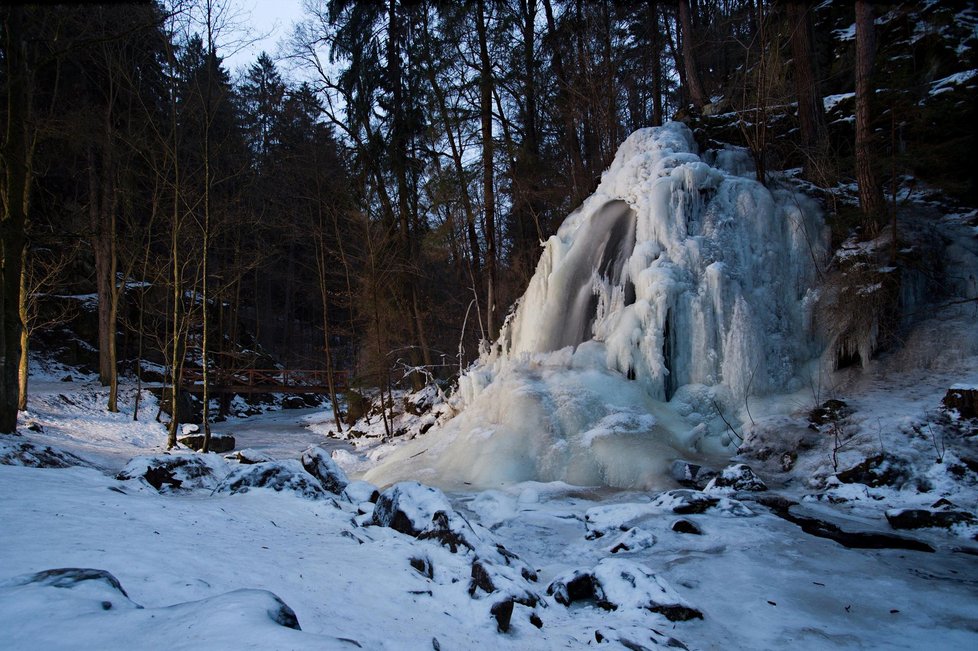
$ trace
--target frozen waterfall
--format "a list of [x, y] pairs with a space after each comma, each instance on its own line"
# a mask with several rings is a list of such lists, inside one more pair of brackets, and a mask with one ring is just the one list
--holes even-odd
[[683, 454], [731, 451], [733, 446], [716, 411], [718, 404], [736, 410], [746, 396], [797, 389], [799, 368], [821, 352], [810, 322], [817, 268], [826, 255], [827, 233], [815, 203], [787, 189], [771, 190], [744, 175], [746, 154], [733, 148], [710, 154], [712, 166], [698, 156], [691, 132], [682, 124], [670, 123], [662, 127], [638, 130], [624, 142], [597, 189], [546, 242], [536, 273], [492, 349], [462, 377], [454, 399], [457, 415], [420, 439], [402, 447], [366, 476], [379, 483], [407, 477], [447, 485], [465, 482], [485, 487], [524, 480], [561, 481], [577, 484], [641, 487], [656, 485], [670, 459]]

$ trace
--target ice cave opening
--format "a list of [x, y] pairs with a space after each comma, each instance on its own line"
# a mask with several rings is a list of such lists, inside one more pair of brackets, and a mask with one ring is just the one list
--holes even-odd
[[700, 156], [689, 128], [677, 122], [634, 132], [622, 145], [594, 194], [572, 213], [545, 244], [535, 274], [505, 324], [497, 342], [461, 377], [452, 401], [453, 416], [410, 444], [402, 446], [365, 475], [368, 480], [381, 484], [408, 478], [449, 487], [463, 484], [486, 488], [526, 480], [636, 488], [662, 485], [666, 467], [677, 456], [731, 453], [736, 447], [718, 413], [718, 405], [734, 414], [746, 396], [795, 391], [803, 368], [819, 357], [823, 346], [811, 323], [817, 271], [827, 256], [828, 233], [816, 203], [785, 184], [766, 187], [753, 179], [747, 153], [732, 147]]

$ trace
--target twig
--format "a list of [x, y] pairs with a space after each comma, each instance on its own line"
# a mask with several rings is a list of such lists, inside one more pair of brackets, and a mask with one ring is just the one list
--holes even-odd
[[743, 437], [739, 434], [736, 431], [730, 423], [725, 417], [716, 400], [713, 400], [712, 403], [714, 407], [718, 414], [732, 434], [737, 437], [737, 439], [743, 442]]

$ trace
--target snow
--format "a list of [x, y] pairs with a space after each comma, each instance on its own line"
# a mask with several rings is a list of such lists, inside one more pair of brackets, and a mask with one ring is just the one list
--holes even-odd
[[365, 478], [380, 485], [411, 477], [445, 486], [472, 485], [490, 487], [530, 480], [647, 488], [659, 484], [665, 466], [680, 454], [723, 454], [736, 448], [720, 415], [750, 396], [799, 387], [798, 371], [822, 352], [810, 321], [810, 290], [826, 254], [827, 232], [815, 203], [786, 188], [769, 189], [744, 175], [747, 152], [729, 147], [715, 157], [720, 167], [711, 167], [698, 157], [691, 131], [680, 123], [669, 123], [663, 127], [638, 130], [623, 143], [595, 193], [573, 212], [546, 244], [534, 276], [492, 350], [461, 378], [452, 408], [461, 413], [409, 445], [387, 455], [379, 449]]
[[[0, 630], [5, 648], [348, 649], [406, 649], [485, 647], [511, 649], [585, 648], [599, 637], [617, 645], [666, 645], [670, 637], [692, 649], [784, 649], [873, 648], [974, 649], [978, 636], [970, 625], [978, 616], [973, 590], [978, 573], [971, 557], [952, 550], [969, 547], [974, 530], [918, 530], [911, 533], [937, 547], [937, 553], [852, 549], [807, 534], [753, 502], [694, 491], [647, 492], [584, 488], [561, 482], [521, 482], [482, 492], [469, 488], [445, 492], [412, 484], [429, 522], [442, 510], [473, 541], [499, 589], [469, 591], [476, 554], [463, 548], [454, 553], [434, 539], [419, 540], [386, 527], [370, 526], [372, 486], [356, 479], [345, 488], [349, 500], [308, 499], [294, 493], [256, 487], [238, 494], [216, 493], [206, 487], [160, 492], [138, 480], [116, 480], [124, 460], [103, 471], [87, 467], [47, 468], [0, 465]], [[165, 434], [150, 400], [137, 423], [103, 416], [104, 390], [77, 381], [61, 391], [68, 401], [39, 393], [28, 405], [45, 432], [27, 432], [15, 441], [44, 444], [54, 438], [65, 451], [85, 455], [95, 443], [116, 452], [97, 456], [109, 462], [135, 447], [145, 458]], [[799, 480], [785, 493], [803, 502], [794, 512], [827, 518], [848, 529], [887, 531], [884, 510], [930, 506], [941, 494], [974, 511], [976, 488], [950, 482], [947, 471], [963, 448], [951, 441], [943, 464], [926, 461], [932, 492], [836, 483], [815, 495]], [[978, 382], [978, 372], [963, 373], [967, 358], [959, 366], [921, 381], [918, 377], [849, 385], [855, 416], [868, 429], [900, 422], [912, 430], [955, 377], [967, 386]], [[321, 435], [293, 420], [287, 433], [281, 414], [262, 414], [249, 423], [255, 445], [266, 448], [280, 436], [305, 444], [290, 452], [292, 472], [304, 472], [297, 460], [308, 444], [321, 445]], [[618, 604], [612, 612], [585, 598], [565, 608], [544, 587], [573, 571], [593, 573], [603, 587], [602, 599]], [[33, 574], [59, 568], [90, 568], [111, 573], [121, 590], [105, 578], [65, 587], [29, 580]], [[515, 603], [509, 633], [498, 633], [491, 607], [529, 585], [540, 602], [533, 607]], [[930, 443], [916, 436], [888, 437], [888, 451], [924, 463]], [[647, 607], [654, 600], [701, 611], [703, 620], [672, 621]], [[673, 532], [676, 511], [705, 498], [711, 506], [682, 516], [704, 531], [699, 537]], [[494, 554], [499, 543], [537, 574], [539, 581], [528, 583]], [[784, 412], [784, 397], [771, 396], [752, 405], [759, 424]], [[293, 611], [301, 631], [279, 625], [268, 613], [281, 611], [280, 601]], [[893, 360], [874, 377], [889, 376], [905, 361]], [[411, 558], [430, 569], [431, 577], [412, 567]], [[826, 452], [814, 450], [810, 461], [824, 463]], [[217, 455], [206, 456], [216, 468], [227, 462]], [[70, 437], [55, 424], [73, 422]], [[850, 499], [838, 505], [817, 495]], [[799, 459], [799, 479], [810, 469]], [[261, 440], [262, 422], [273, 424]]]
[[932, 82], [929, 94], [933, 96], [943, 93], [953, 91], [955, 86], [965, 84], [978, 76], [978, 70], [974, 69], [958, 72]]
[[825, 111], [828, 112], [832, 111], [840, 102], [854, 98], [856, 93], [850, 91], [849, 93], [845, 93], [829, 95], [823, 98], [823, 103]]

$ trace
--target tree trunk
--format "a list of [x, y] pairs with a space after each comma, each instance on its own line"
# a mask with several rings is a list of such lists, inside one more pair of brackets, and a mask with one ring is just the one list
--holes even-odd
[[795, 1], [787, 3], [788, 20], [791, 31], [790, 41], [793, 61], [794, 84], [798, 105], [798, 116], [805, 178], [814, 182], [819, 174], [819, 160], [826, 143], [826, 129], [822, 99], [814, 63], [814, 56], [811, 17], [809, 11], [809, 3]]
[[571, 160], [571, 172], [572, 205], [577, 205], [584, 197], [589, 188], [584, 187], [584, 164], [581, 152], [581, 146], [576, 123], [572, 112], [571, 87], [563, 62], [558, 43], [558, 38], [551, 0], [543, 0], [550, 44], [552, 52], [554, 71], [557, 77], [558, 89], [558, 95], [557, 100], [558, 110], [563, 122], [563, 133], [564, 147]]
[[695, 55], [695, 44], [693, 36], [693, 28], [689, 0], [678, 0], [679, 25], [682, 36], [682, 45], [683, 59], [689, 99], [695, 111], [699, 114], [707, 103], [707, 97], [700, 77]]
[[662, 85], [663, 75], [661, 58], [663, 50], [662, 39], [659, 29], [659, 15], [658, 2], [652, 1], [650, 5], [650, 17], [653, 49], [652, 56], [652, 97], [653, 103], [652, 126], [662, 126], [664, 117]]
[[495, 212], [494, 169], [494, 157], [492, 101], [493, 81], [492, 64], [488, 51], [485, 11], [485, 0], [477, 0], [477, 28], [480, 56], [480, 104], [482, 139], [483, 177], [484, 230], [486, 239], [487, 293], [487, 330], [490, 341], [496, 338], [498, 328], [496, 311], [497, 259]]
[[27, 294], [27, 256], [25, 252], [22, 260], [21, 269], [19, 308], [19, 314], [21, 323], [20, 352], [20, 357], [18, 371], [18, 411], [26, 411], [29, 373], [29, 340]]
[[855, 143], [856, 177], [859, 190], [860, 205], [869, 235], [875, 234], [879, 227], [884, 208], [882, 188], [873, 165], [873, 138], [870, 107], [873, 90], [871, 78], [875, 55], [875, 29], [872, 5], [865, 0], [857, 0], [855, 7], [856, 19], [856, 53], [855, 84], [856, 98]]
[[5, 27], [6, 101], [6, 132], [4, 140], [3, 159], [5, 168], [3, 194], [3, 216], [0, 225], [0, 254], [3, 258], [0, 273], [0, 433], [11, 434], [16, 433], [19, 394], [18, 379], [22, 329], [20, 311], [21, 276], [26, 238], [25, 234], [29, 197], [31, 173], [28, 161], [28, 146], [25, 130], [27, 126], [30, 88], [25, 50], [26, 44], [21, 33], [23, 7], [12, 5], [1, 10]]

